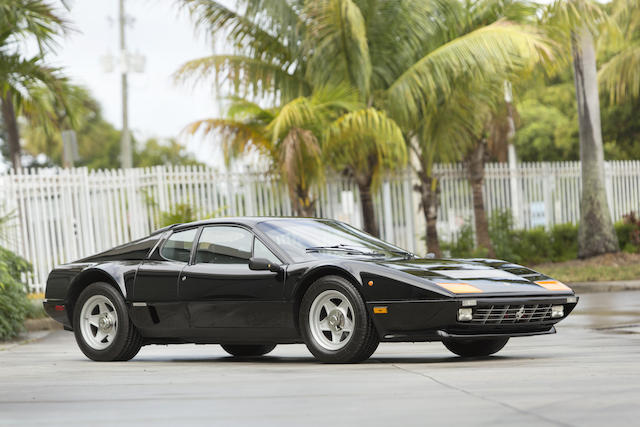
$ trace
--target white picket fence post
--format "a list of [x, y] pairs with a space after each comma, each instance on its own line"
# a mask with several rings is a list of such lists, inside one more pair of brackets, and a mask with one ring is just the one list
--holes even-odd
[[[244, 215], [279, 216], [291, 215], [289, 195], [281, 180], [269, 172], [221, 172], [201, 166], [158, 166], [151, 168], [104, 171], [90, 171], [85, 168], [67, 169], [31, 169], [0, 174], [0, 216], [13, 215], [0, 234], [0, 244], [20, 254], [33, 264], [34, 272], [27, 280], [31, 291], [43, 292], [48, 272], [56, 265], [89, 255], [146, 235], [158, 227], [159, 214], [179, 204], [189, 204], [199, 217], [214, 214], [221, 216]], [[515, 209], [516, 226], [523, 228], [578, 222], [581, 179], [579, 162], [487, 164], [484, 197], [487, 213]], [[413, 188], [418, 179], [411, 171], [401, 171], [384, 179], [374, 203], [383, 239], [420, 254], [425, 253], [425, 219], [419, 208], [420, 198]], [[471, 193], [463, 164], [446, 164], [433, 167], [441, 187], [441, 203], [437, 227], [441, 240], [454, 241], [464, 223], [474, 224]], [[609, 161], [605, 167], [607, 196], [614, 222], [631, 211], [640, 211], [640, 161]], [[317, 197], [316, 215], [344, 220], [358, 227], [362, 225], [359, 194], [354, 181], [335, 175], [327, 177], [326, 183], [312, 192]]]

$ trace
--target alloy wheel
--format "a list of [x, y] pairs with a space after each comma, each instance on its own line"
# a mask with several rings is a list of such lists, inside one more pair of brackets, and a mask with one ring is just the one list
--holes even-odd
[[314, 300], [309, 311], [309, 321], [310, 331], [313, 338], [324, 349], [333, 351], [342, 349], [350, 340], [353, 334], [355, 324], [355, 320], [353, 308], [350, 302], [346, 296], [340, 292], [335, 290], [328, 290], [319, 294]]
[[116, 337], [118, 330], [118, 316], [114, 305], [105, 295], [94, 295], [85, 302], [80, 313], [80, 323], [81, 333], [85, 343], [95, 350], [103, 350], [109, 347]]

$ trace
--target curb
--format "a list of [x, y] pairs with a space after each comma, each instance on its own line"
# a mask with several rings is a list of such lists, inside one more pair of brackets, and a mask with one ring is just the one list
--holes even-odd
[[577, 282], [567, 283], [567, 285], [577, 293], [586, 293], [609, 292], [634, 291], [640, 291], [640, 280], [628, 280], [624, 281], [613, 281], [591, 282]]
[[48, 316], [43, 318], [33, 319], [25, 319], [24, 326], [27, 332], [31, 332], [47, 330], [62, 330], [63, 328], [61, 324]]
[[0, 342], [0, 352], [10, 350], [21, 345], [27, 344], [39, 341], [45, 338], [49, 335], [55, 331], [50, 329], [48, 330], [42, 330], [38, 331], [28, 332], [19, 336], [16, 340], [5, 342]]

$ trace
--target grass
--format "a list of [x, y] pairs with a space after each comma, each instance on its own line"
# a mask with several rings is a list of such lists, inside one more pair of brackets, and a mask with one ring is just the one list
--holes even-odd
[[595, 257], [584, 260], [574, 260], [557, 263], [546, 263], [532, 266], [533, 269], [563, 282], [615, 281], [618, 280], [635, 280], [640, 279], [640, 254], [633, 254], [621, 252], [614, 254], [608, 254]]

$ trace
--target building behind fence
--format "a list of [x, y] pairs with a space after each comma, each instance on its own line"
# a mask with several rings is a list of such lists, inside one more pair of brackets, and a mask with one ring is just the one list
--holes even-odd
[[[160, 213], [169, 211], [178, 204], [188, 204], [201, 216], [286, 216], [292, 214], [288, 194], [278, 177], [268, 173], [226, 173], [203, 167], [159, 167], [127, 170], [89, 171], [85, 168], [25, 171], [0, 175], [0, 215], [13, 215], [1, 236], [3, 245], [23, 256], [34, 264], [34, 275], [27, 280], [31, 289], [39, 293], [43, 290], [48, 272], [56, 265], [83, 257], [148, 234], [159, 226]], [[511, 210], [517, 227], [526, 229], [570, 222], [575, 223], [579, 220], [580, 162], [524, 163], [511, 168], [508, 164], [487, 164], [484, 195], [487, 212]], [[418, 182], [411, 172], [404, 172], [386, 178], [377, 195], [375, 205], [383, 239], [420, 254], [426, 252], [424, 241], [425, 223], [419, 204], [419, 196], [412, 188]], [[437, 226], [442, 240], [453, 241], [463, 224], [474, 223], [470, 188], [462, 165], [438, 165], [434, 171], [441, 184], [441, 204]], [[617, 220], [627, 213], [640, 210], [640, 161], [616, 161], [606, 163], [607, 194], [613, 218]], [[359, 227], [362, 223], [357, 185], [345, 178], [333, 178], [317, 191], [316, 215], [345, 221]]]

